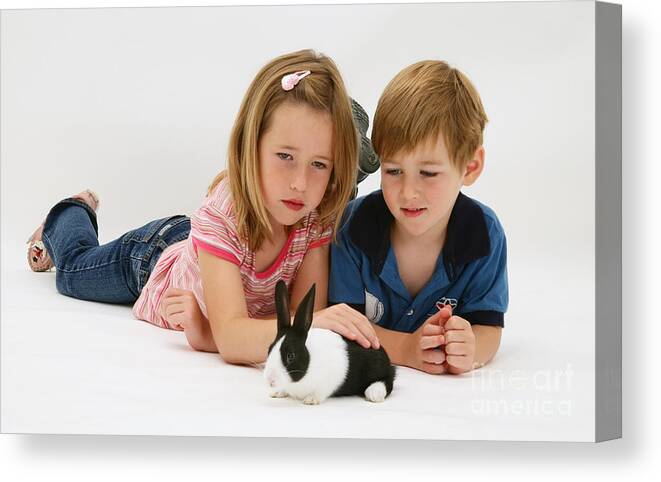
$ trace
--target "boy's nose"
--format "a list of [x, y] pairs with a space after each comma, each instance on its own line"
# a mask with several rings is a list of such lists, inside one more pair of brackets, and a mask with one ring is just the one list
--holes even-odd
[[402, 198], [406, 201], [416, 199], [418, 196], [418, 189], [415, 181], [411, 180], [405, 180], [403, 184], [402, 191], [401, 190]]

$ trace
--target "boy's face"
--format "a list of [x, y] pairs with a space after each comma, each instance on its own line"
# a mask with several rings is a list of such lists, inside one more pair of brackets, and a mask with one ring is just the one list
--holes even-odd
[[395, 228], [408, 235], [417, 237], [427, 234], [431, 236], [442, 235], [445, 231], [455, 201], [462, 186], [472, 184], [482, 170], [483, 150], [481, 146], [476, 153], [476, 158], [471, 161], [463, 173], [452, 164], [442, 135], [419, 144], [410, 152], [399, 152], [388, 159], [382, 159], [382, 168], [381, 185], [385, 201], [396, 221]]

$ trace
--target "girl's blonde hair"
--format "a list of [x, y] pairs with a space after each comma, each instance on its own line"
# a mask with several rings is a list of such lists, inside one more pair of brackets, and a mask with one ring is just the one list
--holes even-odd
[[477, 91], [466, 75], [442, 61], [429, 60], [415, 63], [403, 69], [389, 82], [379, 100], [375, 114], [372, 133], [372, 143], [379, 157], [384, 161], [401, 151], [409, 152], [422, 142], [442, 133], [451, 161], [459, 170], [463, 170], [483, 141], [483, 132], [488, 119]]
[[[331, 224], [337, 226], [355, 187], [359, 144], [357, 131], [353, 120], [350, 101], [341, 76], [335, 64], [329, 57], [311, 50], [302, 50], [280, 56], [267, 63], [258, 73], [250, 85], [244, 97], [230, 135], [227, 160], [227, 170], [218, 174], [208, 189], [209, 195], [223, 178], [228, 177], [233, 198], [239, 233], [247, 242], [251, 250], [257, 250], [262, 242], [271, 236], [272, 231], [260, 188], [258, 145], [259, 138], [268, 128], [275, 109], [285, 102], [304, 105], [330, 114], [333, 126], [333, 168], [325, 194], [317, 210], [322, 228]], [[282, 89], [281, 80], [284, 75], [307, 70], [312, 72], [289, 91]]]

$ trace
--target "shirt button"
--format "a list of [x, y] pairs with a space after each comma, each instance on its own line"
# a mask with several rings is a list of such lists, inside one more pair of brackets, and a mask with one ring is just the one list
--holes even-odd
[[408, 316], [412, 316], [414, 314], [414, 310], [412, 309], [410, 309], [407, 313]]

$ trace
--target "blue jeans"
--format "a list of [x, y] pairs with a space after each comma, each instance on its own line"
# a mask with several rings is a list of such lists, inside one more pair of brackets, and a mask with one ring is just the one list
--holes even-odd
[[181, 214], [153, 221], [137, 229], [128, 232], [119, 238], [104, 245], [99, 245], [96, 213], [82, 201], [69, 197], [55, 205], [46, 218], [42, 239], [56, 269], [56, 288], [61, 294], [84, 300], [121, 304], [132, 304], [137, 300], [161, 254], [169, 246], [188, 237], [190, 230], [190, 219]]

